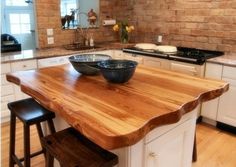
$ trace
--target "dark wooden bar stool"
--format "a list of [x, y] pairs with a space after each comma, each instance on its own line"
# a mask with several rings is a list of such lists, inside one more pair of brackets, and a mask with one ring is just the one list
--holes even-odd
[[53, 167], [53, 161], [55, 157], [59, 162], [61, 166], [62, 167], [111, 167], [117, 164], [118, 162], [118, 156], [102, 148], [91, 141], [74, 129], [72, 128], [68, 128], [66, 129], [61, 131], [45, 137], [41, 138], [43, 147], [46, 149], [46, 167]]
[[[32, 125], [36, 125], [39, 137], [40, 138], [44, 137], [41, 125], [40, 123], [44, 121], [47, 121], [51, 134], [55, 132], [55, 128], [52, 120], [55, 116], [56, 115], [52, 112], [44, 108], [33, 99], [29, 98], [30, 99], [26, 99], [8, 103], [8, 107], [9, 109], [11, 114], [10, 119], [10, 140], [9, 161], [9, 167], [14, 167], [14, 163], [21, 167], [23, 167], [21, 161], [24, 161], [24, 167], [30, 167], [30, 158], [38, 155], [44, 153], [45, 155], [45, 151], [42, 147], [42, 150], [31, 154], [30, 151], [30, 126]], [[19, 159], [15, 154], [15, 143], [16, 123], [16, 116], [24, 125], [24, 157]]]

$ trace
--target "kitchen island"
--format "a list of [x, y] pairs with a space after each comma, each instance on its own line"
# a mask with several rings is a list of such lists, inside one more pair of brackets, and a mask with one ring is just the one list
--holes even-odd
[[133, 77], [128, 83], [122, 84], [114, 84], [106, 82], [101, 75], [95, 76], [84, 76], [76, 72], [71, 65], [64, 65], [62, 66], [52, 67], [35, 70], [18, 72], [7, 74], [7, 80], [16, 84], [20, 85], [22, 91], [37, 100], [40, 104], [56, 113], [60, 117], [91, 140], [105, 149], [112, 150], [119, 155], [119, 167], [130, 167], [161, 166], [165, 167], [172, 166], [187, 167], [191, 166], [191, 161], [196, 117], [196, 113], [194, 110], [200, 103], [217, 97], [228, 90], [228, 84], [222, 81], [204, 79], [173, 72], [139, 65]]

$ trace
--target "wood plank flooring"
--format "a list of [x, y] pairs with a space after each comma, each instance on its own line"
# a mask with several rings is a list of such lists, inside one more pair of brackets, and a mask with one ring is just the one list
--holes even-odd
[[[198, 160], [196, 163], [193, 163], [193, 167], [236, 167], [236, 135], [221, 131], [213, 127], [203, 123], [197, 125], [197, 138]], [[2, 130], [1, 135], [1, 157], [2, 161], [1, 163], [1, 167], [8, 167], [9, 135], [9, 122], [1, 125]], [[16, 132], [17, 130], [17, 135], [16, 151], [17, 155], [22, 156], [23, 154], [23, 147], [22, 128], [22, 124], [18, 121]], [[37, 132], [34, 126], [31, 129], [31, 150], [34, 151], [40, 150], [40, 144], [38, 138]], [[36, 157], [31, 160], [32, 167], [44, 167], [44, 159], [43, 155], [39, 155], [41, 156]]]

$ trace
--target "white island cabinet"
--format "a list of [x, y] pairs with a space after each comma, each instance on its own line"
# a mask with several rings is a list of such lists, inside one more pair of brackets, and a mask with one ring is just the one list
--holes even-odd
[[[192, 158], [194, 138], [195, 128], [196, 124], [197, 110], [196, 108], [195, 110], [184, 115], [181, 120], [176, 123], [158, 127], [154, 129], [145, 136], [142, 140], [135, 144], [131, 146], [126, 147], [113, 150], [109, 150], [115, 153], [119, 158], [119, 162], [116, 167], [192, 167]], [[54, 121], [55, 126], [57, 131], [67, 128], [69, 125], [59, 116], [57, 116]], [[58, 166], [57, 162], [55, 162], [54, 166]]]

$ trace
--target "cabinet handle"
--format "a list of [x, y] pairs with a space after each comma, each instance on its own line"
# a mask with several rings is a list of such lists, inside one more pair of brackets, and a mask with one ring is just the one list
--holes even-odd
[[150, 152], [152, 153], [149, 153], [149, 156], [153, 158], [154, 158], [158, 155], [154, 152]]

